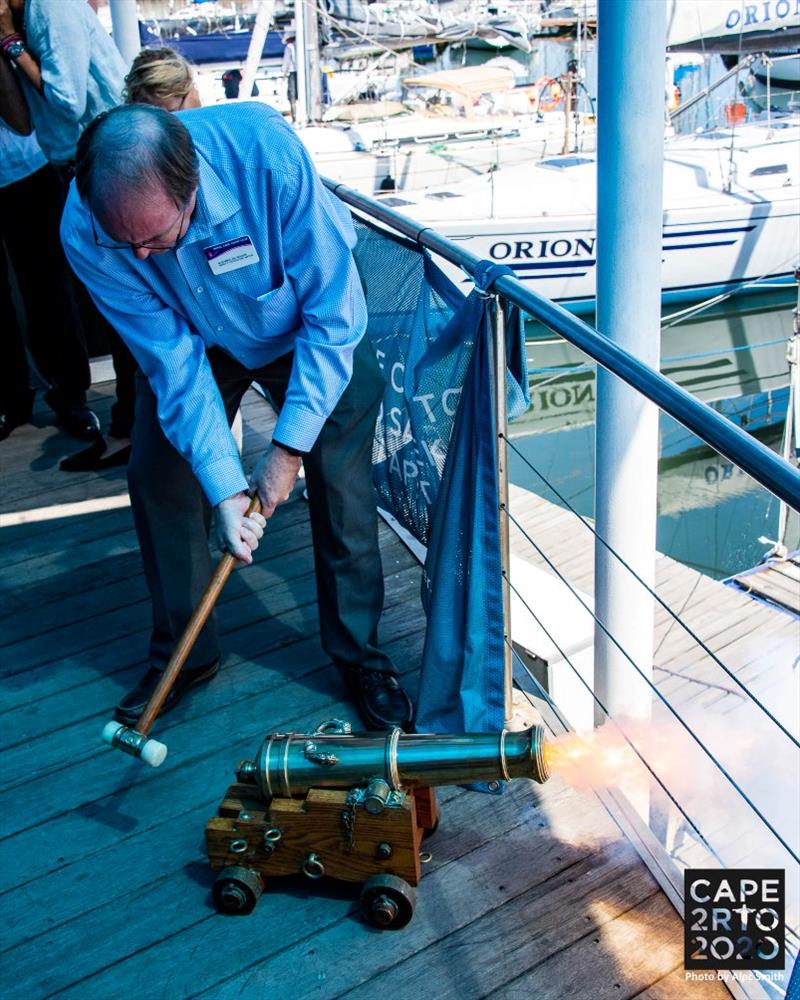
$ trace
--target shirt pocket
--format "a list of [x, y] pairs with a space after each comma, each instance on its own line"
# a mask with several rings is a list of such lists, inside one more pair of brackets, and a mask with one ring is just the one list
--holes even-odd
[[242, 294], [240, 300], [243, 307], [246, 334], [258, 340], [265, 336], [272, 337], [290, 333], [296, 330], [300, 324], [299, 306], [291, 282], [284, 276], [283, 281], [276, 287], [264, 292], [253, 291]]

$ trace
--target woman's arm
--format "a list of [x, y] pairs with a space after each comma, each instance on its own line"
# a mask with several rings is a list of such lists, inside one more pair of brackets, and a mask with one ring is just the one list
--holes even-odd
[[32, 126], [28, 106], [15, 70], [4, 57], [0, 56], [0, 119], [11, 129], [21, 135], [29, 135], [32, 131]]

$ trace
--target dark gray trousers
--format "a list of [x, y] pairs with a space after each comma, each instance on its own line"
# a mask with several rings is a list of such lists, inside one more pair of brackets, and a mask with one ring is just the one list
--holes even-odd
[[[375, 421], [384, 385], [375, 357], [365, 336], [355, 351], [353, 378], [324, 426], [312, 451], [304, 459], [314, 551], [322, 645], [340, 671], [359, 666], [396, 674], [395, 666], [377, 647], [377, 627], [384, 596], [371, 461]], [[145, 377], [137, 375], [136, 412], [128, 477], [132, 508], [154, 612], [150, 654], [151, 664], [162, 671], [213, 571], [207, 539], [212, 511], [189, 465], [165, 438], [157, 417], [155, 398]], [[213, 349], [207, 354], [229, 418], [231, 422], [251, 381], [260, 382], [278, 407], [282, 405], [293, 359], [291, 353], [258, 370], [248, 370], [221, 350]], [[185, 667], [190, 670], [209, 664], [219, 656], [217, 630], [213, 615], [198, 639]], [[269, 526], [260, 545], [269, 548]]]

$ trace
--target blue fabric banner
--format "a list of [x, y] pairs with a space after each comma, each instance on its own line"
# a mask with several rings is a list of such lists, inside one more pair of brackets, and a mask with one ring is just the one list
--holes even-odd
[[[503, 624], [493, 368], [492, 300], [476, 290], [466, 297], [419, 247], [359, 222], [356, 258], [366, 293], [369, 315], [368, 334], [386, 378], [386, 389], [376, 428], [373, 468], [379, 503], [428, 548], [421, 593], [428, 620], [416, 717], [417, 731], [442, 732], [498, 731], [503, 725]], [[528, 409], [523, 320], [517, 309], [506, 312], [507, 360], [506, 387], [509, 419]], [[494, 281], [497, 271], [491, 264], [475, 278], [478, 285]]]

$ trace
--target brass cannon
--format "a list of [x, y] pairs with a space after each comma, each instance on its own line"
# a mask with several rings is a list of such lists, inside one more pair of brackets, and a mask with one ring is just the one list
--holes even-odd
[[212, 890], [217, 907], [224, 912], [244, 914], [253, 911], [268, 877], [301, 873], [313, 880], [325, 876], [362, 883], [361, 906], [364, 919], [379, 928], [398, 929], [406, 925], [413, 914], [415, 899], [412, 887], [420, 882], [420, 843], [439, 823], [434, 786], [498, 781], [527, 777], [543, 783], [548, 777], [543, 727], [535, 726], [522, 732], [446, 735], [408, 735], [397, 728], [385, 734], [351, 733], [349, 724], [333, 719], [310, 734], [272, 734], [265, 739], [255, 759], [239, 763], [236, 783], [229, 788], [218, 812], [206, 825], [206, 843], [212, 869], [221, 869]]

